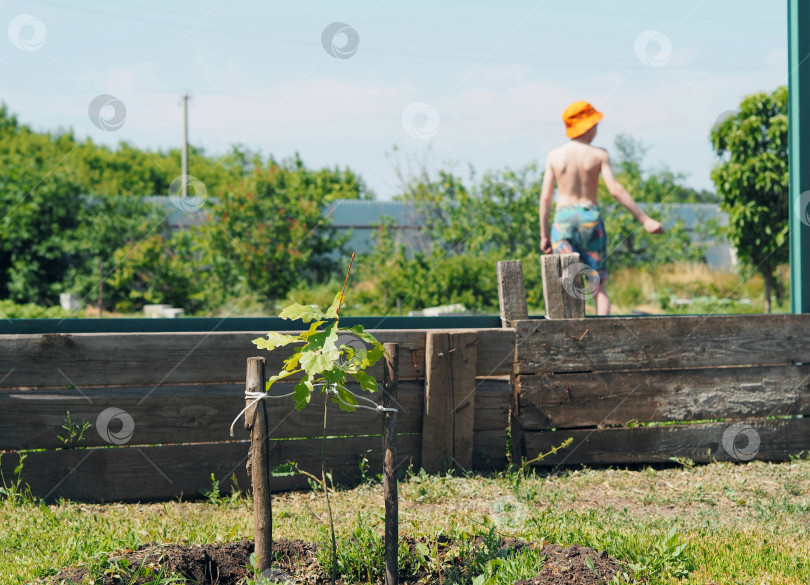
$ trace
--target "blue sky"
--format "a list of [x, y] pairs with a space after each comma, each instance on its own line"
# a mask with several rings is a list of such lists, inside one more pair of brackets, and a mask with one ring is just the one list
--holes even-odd
[[[715, 161], [708, 136], [712, 124], [750, 92], [774, 89], [787, 81], [786, 1], [780, 0], [696, 0], [648, 2], [632, 0], [549, 0], [321, 1], [311, 0], [259, 1], [79, 0], [26, 1], [6, 0], [0, 6], [6, 38], [0, 38], [1, 99], [25, 123], [39, 130], [71, 127], [77, 135], [113, 146], [123, 139], [143, 148], [174, 147], [181, 141], [181, 94], [190, 92], [190, 142], [218, 155], [237, 143], [283, 158], [298, 151], [309, 166], [350, 166], [384, 200], [396, 193], [397, 181], [390, 152], [395, 145], [402, 163], [453, 164], [465, 175], [467, 163], [479, 171], [543, 161], [548, 151], [565, 140], [560, 113], [572, 100], [587, 99], [606, 114], [595, 143], [610, 148], [617, 133], [626, 132], [650, 146], [645, 165], [686, 173], [690, 186], [711, 188], [710, 171]], [[111, 94], [126, 106], [126, 118], [116, 131], [98, 129], [88, 116], [88, 106], [98, 94]], [[329, 42], [323, 43], [323, 31], [333, 23], [348, 25]], [[113, 115], [110, 105], [100, 116]]]

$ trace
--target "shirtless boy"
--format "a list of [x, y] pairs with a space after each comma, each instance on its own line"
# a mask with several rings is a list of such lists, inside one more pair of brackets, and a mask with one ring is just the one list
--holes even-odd
[[[610, 315], [610, 302], [606, 292], [607, 272], [606, 256], [607, 238], [597, 199], [597, 186], [600, 173], [610, 194], [639, 221], [647, 232], [657, 234], [664, 232], [661, 224], [644, 213], [614, 176], [607, 151], [590, 145], [596, 134], [597, 124], [604, 116], [585, 101], [579, 101], [570, 105], [563, 113], [567, 136], [571, 139], [568, 143], [551, 151], [547, 157], [539, 207], [541, 234], [541, 249], [543, 253], [579, 253], [582, 262], [590, 267], [589, 280], [598, 275], [599, 284], [594, 296], [598, 315]], [[549, 233], [549, 217], [556, 182], [558, 192], [554, 221]]]

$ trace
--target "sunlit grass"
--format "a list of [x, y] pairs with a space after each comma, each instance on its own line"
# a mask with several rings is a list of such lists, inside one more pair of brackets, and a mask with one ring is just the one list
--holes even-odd
[[[723, 271], [711, 269], [706, 264], [668, 264], [656, 267], [626, 268], [610, 272], [608, 290], [614, 314], [628, 314], [635, 310], [654, 314], [677, 313], [764, 313], [764, 282], [762, 276], [754, 271], [742, 268], [734, 271]], [[779, 278], [785, 287], [786, 297], [780, 305], [773, 298], [772, 312], [787, 312], [789, 308], [789, 267], [783, 266], [778, 269]]]
[[[610, 555], [644, 568], [649, 583], [755, 583], [806, 584], [810, 568], [810, 539], [806, 538], [810, 517], [810, 462], [803, 459], [779, 464], [757, 462], [639, 470], [585, 470], [566, 472], [550, 477], [504, 474], [492, 477], [463, 477], [414, 474], [400, 485], [400, 531], [402, 535], [485, 534], [492, 528], [500, 535], [567, 545], [574, 543], [608, 551]], [[232, 541], [253, 535], [250, 499], [222, 500], [212, 502], [92, 505], [63, 502], [53, 506], [0, 504], [0, 551], [0, 574], [5, 582], [16, 584], [54, 573], [68, 564], [90, 563], [94, 555], [150, 542], [192, 542]], [[274, 536], [319, 541], [326, 524], [326, 507], [320, 494], [301, 492], [274, 495]], [[338, 531], [346, 535], [358, 527], [358, 510], [367, 529], [381, 531], [383, 510], [382, 488], [377, 484], [367, 484], [337, 493], [333, 499]], [[679, 555], [675, 553], [679, 544], [687, 544]]]

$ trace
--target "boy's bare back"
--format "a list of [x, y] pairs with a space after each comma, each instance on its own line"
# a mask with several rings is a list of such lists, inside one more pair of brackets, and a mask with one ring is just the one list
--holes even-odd
[[561, 207], [581, 205], [597, 205], [597, 189], [600, 173], [609, 159], [606, 150], [573, 140], [561, 147], [554, 149], [548, 154], [547, 163], [551, 170], [556, 181], [558, 194], [557, 205]]

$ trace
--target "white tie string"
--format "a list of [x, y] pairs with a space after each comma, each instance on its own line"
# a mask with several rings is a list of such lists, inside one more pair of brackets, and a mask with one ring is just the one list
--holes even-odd
[[[389, 412], [394, 413], [398, 412], [396, 408], [387, 408], [364, 396], [356, 395], [343, 385], [322, 383], [313, 385], [313, 387], [325, 387], [325, 393], [334, 396], [341, 403], [346, 406], [353, 408], [359, 408], [384, 413]], [[234, 426], [242, 416], [253, 406], [261, 400], [271, 398], [283, 398], [294, 395], [294, 392], [282, 395], [271, 395], [266, 392], [245, 391], [245, 396], [246, 400], [252, 400], [235, 418], [230, 427], [230, 436], [234, 437]], [[367, 406], [360, 404], [351, 404], [342, 399], [337, 389], [339, 387], [356, 399], [365, 401], [374, 406]]]

